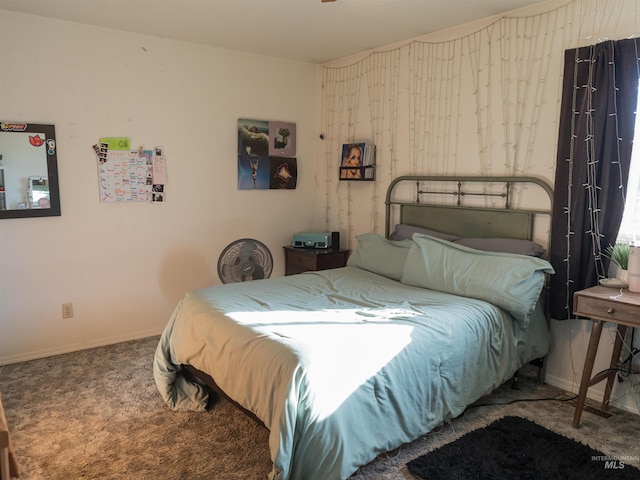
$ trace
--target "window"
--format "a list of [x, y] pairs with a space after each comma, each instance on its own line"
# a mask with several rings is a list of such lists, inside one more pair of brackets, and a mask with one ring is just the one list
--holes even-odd
[[640, 245], [640, 97], [637, 102], [636, 113], [635, 136], [628, 182], [626, 192], [626, 198], [624, 212], [622, 221], [618, 235], [617, 241], [624, 243], [636, 242]]

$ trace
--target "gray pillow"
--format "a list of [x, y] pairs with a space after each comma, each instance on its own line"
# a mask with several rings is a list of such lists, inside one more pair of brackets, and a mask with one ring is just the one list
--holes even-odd
[[445, 240], [452, 241], [461, 238], [455, 235], [449, 234], [407, 224], [397, 224], [394, 229], [389, 238], [392, 240], [398, 240], [411, 239], [414, 233], [418, 233]]
[[543, 246], [531, 241], [522, 239], [492, 238], [460, 238], [453, 240], [453, 242], [462, 245], [479, 250], [518, 254], [530, 256], [541, 257], [545, 254], [546, 250]]
[[472, 248], [479, 250], [526, 255], [538, 257], [543, 257], [547, 250], [541, 245], [531, 241], [522, 239], [496, 238], [485, 238], [463, 237], [406, 224], [397, 224], [389, 238], [393, 240], [400, 240], [410, 238], [416, 233], [425, 235], [449, 241]]

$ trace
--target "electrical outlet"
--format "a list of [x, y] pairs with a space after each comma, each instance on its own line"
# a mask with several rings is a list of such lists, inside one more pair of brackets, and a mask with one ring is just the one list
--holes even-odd
[[71, 303], [65, 303], [63, 304], [62, 305], [62, 315], [63, 319], [73, 318], [73, 304]]

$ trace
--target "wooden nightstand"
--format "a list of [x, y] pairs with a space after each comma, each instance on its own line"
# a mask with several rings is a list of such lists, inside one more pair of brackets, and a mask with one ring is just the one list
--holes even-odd
[[291, 275], [301, 273], [307, 271], [316, 271], [344, 267], [347, 261], [349, 250], [315, 249], [297, 248], [290, 246], [284, 246], [285, 256], [285, 275]]
[[[623, 340], [627, 327], [640, 327], [640, 293], [633, 293], [624, 288], [621, 295], [619, 289], [596, 286], [574, 293], [574, 314], [592, 319], [593, 324], [584, 366], [573, 421], [573, 427], [578, 428], [580, 423], [581, 414], [584, 407], [588, 388], [606, 379], [607, 383], [602, 404], [602, 409], [607, 411], [614, 381], [617, 373], [615, 369], [618, 365]], [[618, 325], [616, 337], [611, 358], [610, 369], [591, 377], [595, 359], [604, 322], [612, 322]]]

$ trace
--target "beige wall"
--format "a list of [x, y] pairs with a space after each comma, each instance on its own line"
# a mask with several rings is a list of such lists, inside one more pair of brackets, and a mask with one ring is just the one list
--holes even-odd
[[[216, 270], [218, 255], [229, 242], [242, 237], [256, 237], [271, 249], [274, 259], [274, 277], [284, 274], [282, 246], [290, 241], [292, 233], [311, 228], [309, 217], [313, 196], [315, 170], [316, 66], [186, 43], [80, 25], [0, 10], [0, 114], [3, 120], [56, 124], [62, 217], [0, 220], [0, 364], [12, 362], [160, 333], [183, 292], [219, 282]], [[130, 136], [133, 147], [163, 145], [168, 167], [166, 204], [100, 204], [96, 160], [92, 147], [101, 136]], [[241, 191], [237, 190], [236, 120], [241, 117], [297, 123], [298, 189], [285, 191]], [[62, 320], [61, 304], [73, 302], [75, 318]]]

